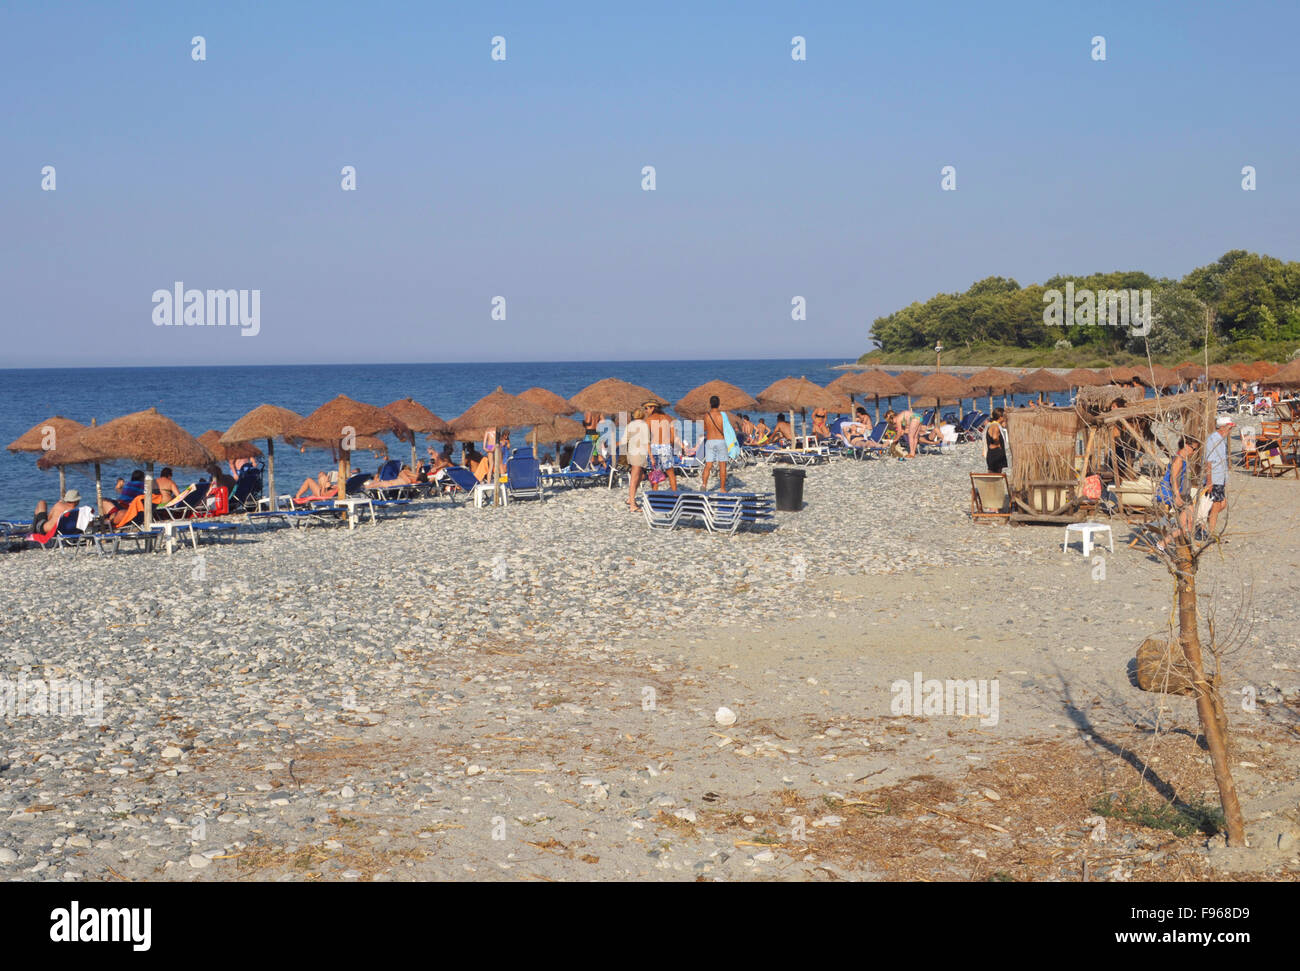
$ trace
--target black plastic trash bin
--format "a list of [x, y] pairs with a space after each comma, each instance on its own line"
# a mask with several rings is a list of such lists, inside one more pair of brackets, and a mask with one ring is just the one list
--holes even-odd
[[805, 475], [805, 470], [797, 468], [775, 468], [773, 472], [775, 481], [776, 507], [777, 511], [801, 511], [803, 503], [803, 490]]

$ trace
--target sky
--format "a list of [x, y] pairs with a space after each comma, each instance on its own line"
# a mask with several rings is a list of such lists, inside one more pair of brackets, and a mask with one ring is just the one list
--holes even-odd
[[[1133, 269], [1176, 278], [1236, 247], [1297, 260], [1300, 130], [1294, 123], [1300, 5], [1283, 3], [437, 3], [8, 3], [0, 19], [0, 368], [37, 366], [822, 357], [852, 359], [866, 351], [872, 319], [994, 274], [1033, 284], [1054, 275]], [[260, 291], [258, 330], [156, 325], [154, 294], [183, 288]], [[1241, 169], [1255, 166], [1257, 189], [1243, 192]], [[806, 60], [791, 58], [793, 37], [806, 38]], [[343, 190], [343, 166], [355, 166], [356, 190]], [[941, 189], [943, 167], [954, 166], [956, 190]], [[791, 319], [794, 298], [806, 301], [806, 320]], [[493, 60], [493, 37], [505, 38], [505, 60]], [[655, 189], [643, 189], [643, 167], [654, 166]], [[1095, 36], [1105, 37], [1105, 60], [1093, 59]], [[203, 37], [205, 60], [194, 60], [193, 37]]]

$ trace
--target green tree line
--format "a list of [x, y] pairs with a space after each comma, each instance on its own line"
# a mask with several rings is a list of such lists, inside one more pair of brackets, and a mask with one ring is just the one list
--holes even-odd
[[[1180, 280], [1156, 278], [1140, 271], [1100, 273], [1083, 276], [1059, 276], [1023, 288], [1013, 279], [990, 277], [975, 283], [963, 293], [940, 294], [874, 320], [871, 334], [886, 355], [932, 348], [937, 341], [954, 352], [981, 347], [1050, 348], [1085, 347], [1103, 356], [1126, 352], [1171, 359], [1190, 354], [1203, 346], [1208, 324], [1210, 346], [1249, 357], [1275, 353], [1281, 344], [1300, 342], [1300, 263], [1233, 249], [1215, 262], [1195, 269]], [[1054, 290], [1063, 293], [1070, 282], [1076, 290], [1151, 290], [1151, 326], [1146, 336], [1134, 336], [1129, 329], [1097, 323], [1087, 326], [1050, 326], [1044, 321], [1045, 293]]]

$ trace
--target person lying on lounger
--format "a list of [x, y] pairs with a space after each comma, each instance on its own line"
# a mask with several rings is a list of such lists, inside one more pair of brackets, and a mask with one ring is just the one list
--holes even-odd
[[379, 489], [398, 488], [409, 485], [413, 485], [419, 481], [419, 477], [413, 473], [409, 466], [403, 465], [394, 479], [388, 480], [382, 480], [375, 478], [364, 480], [363, 489]]
[[784, 414], [778, 414], [777, 418], [777, 422], [771, 434], [772, 439], [778, 443], [784, 445], [788, 445], [793, 442], [795, 436], [792, 428]]
[[52, 534], [62, 516], [78, 506], [81, 499], [80, 494], [76, 489], [69, 490], [57, 501], [48, 508], [45, 500], [41, 500], [37, 503], [33, 517], [32, 530], [33, 534]]

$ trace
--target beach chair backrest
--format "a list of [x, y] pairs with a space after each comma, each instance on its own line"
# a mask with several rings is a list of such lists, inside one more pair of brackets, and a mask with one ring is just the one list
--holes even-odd
[[262, 486], [262, 471], [257, 465], [249, 464], [241, 468], [236, 484], [229, 497], [228, 504], [231, 508], [241, 509], [250, 501], [260, 497]]
[[880, 443], [884, 435], [888, 428], [889, 423], [885, 421], [880, 421], [874, 425], [869, 436], [870, 440], [876, 443]]
[[972, 473], [971, 478], [976, 491], [980, 511], [984, 513], [1004, 513], [1010, 510], [1010, 496], [1007, 479], [1003, 473]]
[[390, 481], [396, 479], [400, 472], [402, 463], [396, 459], [388, 459], [380, 468], [375, 477], [381, 481]]
[[345, 489], [345, 497], [362, 494], [364, 482], [371, 477], [368, 473], [360, 472], [356, 472], [347, 478]]
[[469, 469], [462, 466], [453, 466], [446, 469], [446, 475], [456, 486], [466, 492], [472, 492], [479, 482], [474, 475]]
[[507, 464], [507, 483], [509, 488], [517, 490], [527, 490], [539, 488], [540, 484], [540, 466], [537, 460], [531, 457], [517, 457], [511, 459]]
[[586, 471], [590, 467], [595, 443], [589, 439], [583, 439], [576, 444], [570, 464], [571, 470]]
[[531, 446], [526, 445], [515, 449], [512, 456], [512, 459], [530, 459], [535, 457]]
[[80, 533], [75, 527], [79, 510], [77, 507], [64, 513], [60, 518], [55, 531], [58, 535], [76, 535]]

